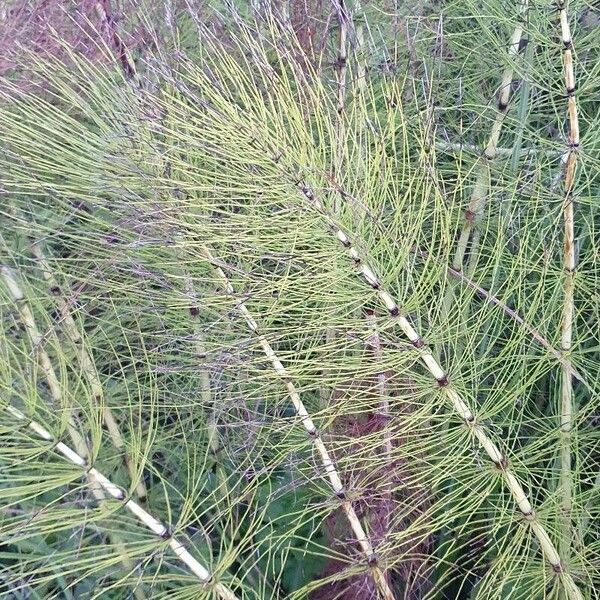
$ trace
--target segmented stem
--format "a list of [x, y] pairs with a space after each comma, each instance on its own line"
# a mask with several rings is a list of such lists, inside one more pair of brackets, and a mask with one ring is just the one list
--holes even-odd
[[[480, 218], [486, 202], [489, 187], [490, 163], [498, 155], [498, 144], [504, 121], [508, 111], [513, 75], [513, 67], [509, 64], [503, 74], [498, 96], [496, 116], [486, 145], [475, 166], [475, 180], [468, 207], [464, 215], [464, 221], [457, 245], [452, 265], [455, 270], [462, 271], [464, 264], [464, 258], [469, 240], [477, 222]], [[518, 54], [524, 27], [524, 20], [529, 3], [525, 0], [521, 4], [517, 17], [518, 21], [511, 38], [508, 52], [510, 61]]]
[[[370, 540], [358, 516], [343, 484], [338, 470], [325, 445], [319, 432], [309, 414], [291, 377], [266, 338], [260, 331], [258, 324], [243, 301], [238, 301], [236, 307], [251, 331], [255, 334], [264, 353], [271, 363], [276, 373], [284, 382], [296, 414], [300, 419], [319, 457], [334, 493], [341, 501], [341, 507], [347, 518], [351, 528], [371, 569], [374, 580], [383, 598], [387, 600], [394, 600], [394, 594], [390, 588], [385, 575], [378, 563], [377, 557]], [[205, 257], [212, 265], [226, 292], [230, 296], [235, 297], [235, 291], [227, 276], [209, 249], [205, 247], [203, 251]]]
[[41, 269], [44, 279], [47, 283], [58, 307], [61, 318], [61, 323], [67, 336], [77, 350], [79, 363], [84, 376], [88, 383], [93, 402], [102, 409], [102, 417], [113, 446], [124, 456], [124, 460], [132, 482], [137, 480], [135, 491], [140, 500], [145, 500], [147, 493], [146, 487], [140, 479], [134, 463], [127, 453], [124, 440], [117, 422], [109, 407], [105, 405], [104, 390], [97, 373], [94, 362], [87, 348], [73, 317], [69, 303], [65, 297], [39, 244], [35, 242], [32, 246], [32, 252], [36, 258]]
[[[48, 354], [44, 349], [45, 340], [38, 330], [33, 314], [20, 285], [12, 271], [6, 266], [1, 266], [0, 271], [6, 288], [9, 293], [19, 315], [22, 324], [25, 329], [34, 353], [37, 355], [37, 360], [46, 380], [53, 404], [53, 410], [66, 411], [68, 433], [77, 453], [87, 459], [89, 455], [89, 449], [84, 438], [77, 428], [75, 411], [71, 408], [65, 406], [64, 396], [60, 383]], [[97, 499], [104, 500], [104, 493], [92, 484], [92, 491]]]
[[380, 280], [373, 269], [364, 261], [346, 233], [341, 229], [311, 188], [303, 181], [297, 185], [304, 196], [322, 216], [337, 239], [352, 259], [364, 281], [375, 291], [379, 300], [419, 354], [420, 359], [436, 381], [440, 389], [464, 423], [502, 475], [503, 479], [524, 519], [529, 525], [539, 544], [543, 554], [554, 570], [561, 578], [563, 586], [570, 600], [584, 600], [570, 573], [568, 573], [554, 544], [534, 511], [530, 501], [521, 484], [510, 468], [509, 461], [479, 423], [468, 404], [450, 383], [447, 374], [435, 358], [430, 350], [407, 318], [400, 314], [399, 306], [393, 298], [382, 286]]
[[[51, 361], [43, 346], [45, 341], [38, 329], [32, 312], [21, 286], [9, 268], [3, 265], [0, 270], [5, 286], [15, 305], [20, 318], [45, 377], [55, 409], [61, 411], [66, 410], [67, 422], [67, 431], [75, 448], [75, 454], [85, 462], [90, 458], [90, 452], [84, 437], [79, 431], [76, 424], [76, 415], [73, 409], [65, 406], [63, 393], [57, 376]], [[99, 503], [105, 502], [106, 498], [102, 483], [96, 475], [95, 470], [88, 470], [86, 474], [91, 492]], [[121, 561], [126, 569], [130, 570], [134, 567], [118, 534], [113, 532], [109, 534], [121, 557]], [[135, 592], [136, 598], [143, 599], [145, 595], [142, 589], [137, 588]], [[14, 409], [8, 409], [15, 414]]]
[[175, 554], [201, 582], [211, 589], [223, 600], [237, 600], [237, 596], [226, 586], [218, 582], [214, 582], [211, 573], [200, 563], [193, 556], [179, 540], [173, 536], [169, 528], [145, 510], [133, 500], [127, 499], [124, 491], [112, 482], [94, 467], [90, 467], [86, 458], [59, 440], [39, 423], [29, 420], [21, 411], [9, 405], [5, 409], [18, 421], [28, 421], [28, 427], [40, 438], [53, 444], [47, 450], [54, 449], [70, 462], [81, 468], [90, 481], [94, 481], [97, 485], [99, 490], [107, 493], [110, 497], [123, 502], [123, 506], [133, 514], [138, 520], [158, 537], [166, 541]]
[[[564, 223], [564, 241], [563, 254], [564, 276], [564, 297], [561, 330], [561, 347], [563, 354], [568, 355], [572, 347], [574, 310], [574, 277], [576, 266], [574, 242], [574, 195], [573, 191], [576, 173], [579, 144], [579, 126], [575, 94], [576, 86], [573, 64], [573, 47], [567, 12], [567, 1], [559, 0], [557, 4], [560, 21], [562, 42], [564, 47], [564, 77], [568, 107], [568, 120], [569, 124], [568, 147], [565, 157], [563, 219]], [[573, 426], [573, 369], [568, 361], [562, 364], [560, 422], [561, 442], [561, 485], [562, 495], [561, 504], [562, 514], [561, 537], [561, 549], [564, 559], [568, 564], [571, 552], [572, 522], [571, 518], [573, 489], [571, 439]]]

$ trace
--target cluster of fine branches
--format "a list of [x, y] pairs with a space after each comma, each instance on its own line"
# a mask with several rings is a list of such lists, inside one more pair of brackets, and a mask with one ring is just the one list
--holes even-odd
[[211, 8], [185, 0], [125, 6], [121, 19], [108, 1], [51, 5], [61, 24], [36, 33], [35, 20], [16, 1], [0, 12], [1, 30], [26, 32], [4, 57], [0, 99], [0, 591], [9, 598], [189, 598], [254, 599], [590, 599], [600, 597], [599, 355], [600, 269], [598, 16], [583, 1], [542, 6], [529, 3], [420, 3], [412, 10], [386, 2], [233, 3]]

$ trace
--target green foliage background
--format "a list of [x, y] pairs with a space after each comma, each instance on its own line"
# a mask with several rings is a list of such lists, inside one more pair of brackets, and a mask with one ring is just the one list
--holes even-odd
[[[0, 590], [9, 598], [196, 598], [219, 595], [216, 580], [240, 598], [369, 598], [378, 596], [369, 566], [291, 400], [288, 385], [292, 381], [326, 445], [396, 598], [503, 599], [598, 598], [599, 579], [598, 478], [599, 167], [599, 31], [596, 11], [581, 1], [569, 3], [581, 137], [574, 190], [576, 246], [574, 345], [568, 357], [561, 353], [560, 331], [564, 296], [562, 160], [569, 136], [557, 7], [468, 0], [406, 9], [381, 2], [351, 8], [345, 111], [337, 113], [340, 66], [335, 63], [339, 36], [335, 10], [322, 8], [323, 51], [308, 53], [285, 5], [195, 7], [184, 4], [129, 15], [146, 26], [151, 42], [133, 52], [141, 85], [126, 76], [110, 43], [99, 32], [93, 57], [63, 45], [59, 61], [23, 49], [18, 67], [5, 74], [0, 87], [0, 256], [5, 275], [0, 286], [0, 398], [49, 430], [55, 441], [42, 441], [6, 408], [0, 411]], [[400, 330], [335, 236], [340, 227], [445, 368], [451, 385], [467, 401], [483, 433], [498, 446], [507, 464], [495, 466]], [[171, 529], [165, 539], [155, 536], [115, 499], [98, 501], [84, 472], [56, 452], [56, 440], [71, 444], [73, 426], [86, 443], [90, 463]], [[551, 568], [531, 524], [518, 509], [506, 485], [506, 468], [520, 480], [544, 529], [560, 551], [563, 573]], [[449, 269], [483, 160], [486, 202], [477, 215], [462, 274]], [[498, 87], [507, 66], [514, 67], [511, 101], [494, 161], [480, 158], [496, 116]], [[560, 371], [566, 360], [575, 368], [573, 430], [569, 440], [560, 432]], [[201, 584], [168, 546], [171, 532], [214, 577], [208, 585]], [[565, 530], [560, 462], [567, 444], [574, 505]], [[115, 417], [125, 445], [117, 449], [102, 422], [106, 406]], [[519, 54], [508, 55], [510, 35], [521, 17], [527, 42]], [[23, 307], [30, 307], [42, 340], [34, 344], [23, 319]], [[49, 358], [63, 397], [53, 395], [41, 353]], [[274, 368], [261, 340], [266, 340], [285, 369], [285, 377]], [[19, 282], [24, 297], [17, 303], [6, 278]], [[71, 316], [81, 340], [74, 342], [65, 323]], [[308, 186], [324, 207], [318, 209], [301, 187]], [[86, 353], [103, 391], [95, 392]], [[258, 323], [253, 332], [243, 310]]]

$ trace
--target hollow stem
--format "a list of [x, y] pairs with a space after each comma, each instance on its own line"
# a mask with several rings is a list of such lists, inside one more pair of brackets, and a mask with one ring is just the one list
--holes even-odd
[[9, 405], [4, 408], [16, 419], [20, 421], [28, 421], [28, 428], [38, 437], [51, 443], [48, 452], [54, 449], [67, 460], [82, 469], [88, 479], [94, 482], [94, 486], [116, 500], [123, 501], [123, 506], [158, 537], [166, 541], [178, 559], [183, 562], [202, 583], [213, 590], [217, 596], [223, 600], [237, 600], [237, 596], [226, 586], [213, 580], [213, 576], [187, 549], [171, 532], [169, 528], [145, 510], [133, 500], [127, 499], [124, 491], [112, 482], [94, 467], [89, 466], [87, 458], [62, 442], [40, 424], [30, 420], [20, 411]]
[[[562, 43], [564, 47], [563, 62], [565, 88], [567, 99], [569, 131], [564, 178], [563, 220], [564, 224], [563, 256], [564, 278], [563, 291], [564, 295], [561, 328], [561, 350], [567, 357], [571, 350], [573, 337], [573, 325], [575, 308], [574, 299], [574, 277], [576, 266], [574, 242], [574, 187], [580, 138], [576, 98], [576, 84], [573, 65], [573, 47], [567, 12], [567, 1], [559, 0], [557, 4], [560, 21]], [[573, 405], [573, 373], [570, 361], [562, 364], [561, 378], [560, 434], [561, 440], [560, 476], [562, 496], [561, 501], [562, 519], [560, 535], [560, 544], [562, 555], [568, 566], [570, 561], [572, 530], [572, 508], [573, 486], [572, 461]]]
[[[498, 144], [504, 121], [508, 112], [513, 74], [513, 66], [509, 63], [503, 74], [498, 96], [496, 114], [488, 140], [475, 166], [475, 180], [468, 207], [465, 212], [463, 225], [456, 248], [452, 266], [455, 270], [459, 271], [463, 269], [466, 250], [471, 235], [480, 218], [485, 205], [490, 185], [490, 164], [498, 153]], [[524, 21], [528, 5], [527, 0], [521, 3], [517, 17], [518, 21], [511, 38], [508, 52], [510, 62], [518, 54], [524, 27]], [[471, 253], [476, 254], [477, 249], [473, 248]]]
[[[339, 472], [324, 443], [320, 433], [311, 418], [289, 373], [266, 338], [261, 332], [258, 324], [244, 303], [238, 299], [236, 306], [237, 312], [242, 316], [250, 330], [256, 335], [261, 348], [273, 367], [274, 371], [284, 383], [297, 415], [300, 419], [309, 437], [327, 476], [331, 487], [336, 496], [341, 500], [341, 507], [348, 521], [370, 569], [376, 584], [383, 598], [387, 600], [394, 600], [394, 595], [382, 570], [371, 542], [358, 516], [341, 479]], [[227, 294], [232, 297], [236, 297], [234, 289], [225, 273], [209, 249], [204, 246], [203, 253], [207, 261], [212, 264], [215, 272]]]
[[[30, 307], [20, 284], [10, 269], [6, 266], [2, 266], [0, 270], [5, 286], [14, 304], [22, 324], [26, 332], [32, 348], [37, 357], [37, 361], [44, 375], [53, 405], [53, 410], [58, 410], [66, 415], [67, 431], [78, 454], [82, 456], [87, 460], [89, 456], [89, 451], [86, 441], [77, 428], [75, 411], [70, 407], [66, 406], [60, 383], [48, 354], [44, 348], [45, 338], [40, 334]], [[97, 499], [102, 500], [104, 496], [97, 486], [92, 485], [92, 490]]]
[[[348, 25], [350, 18], [344, 0], [335, 0], [334, 7], [337, 13], [339, 35], [338, 46], [338, 52], [335, 63], [337, 82], [337, 94], [335, 132], [336, 142], [333, 164], [336, 179], [341, 179], [344, 167], [344, 153], [346, 141], [346, 85], [348, 54], [347, 50], [348, 34]], [[331, 392], [325, 384], [320, 387], [320, 409], [326, 409], [330, 401], [335, 399], [336, 394], [335, 387]], [[332, 327], [327, 327], [325, 334], [327, 347], [335, 345], [336, 339], [336, 330]], [[339, 209], [337, 197], [333, 198], [333, 209], [336, 213]], [[329, 374], [326, 370], [322, 373], [325, 382]]]
[[375, 292], [381, 304], [419, 354], [420, 359], [435, 380], [445, 398], [502, 475], [504, 481], [525, 521], [536, 538], [543, 554], [559, 577], [569, 600], [583, 600], [581, 593], [571, 575], [566, 569], [559, 553], [536, 513], [522, 485], [512, 471], [508, 460], [480, 423], [468, 403], [450, 382], [447, 374], [408, 319], [400, 313], [400, 308], [389, 292], [384, 289], [377, 274], [360, 255], [348, 236], [339, 226], [309, 185], [301, 181], [297, 186], [304, 196], [322, 216], [329, 228], [353, 261], [361, 277]]

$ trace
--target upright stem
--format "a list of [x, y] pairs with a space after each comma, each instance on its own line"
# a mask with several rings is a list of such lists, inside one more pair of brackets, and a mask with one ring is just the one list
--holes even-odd
[[[351, 528], [371, 570], [375, 582], [383, 598], [387, 600], [394, 600], [394, 595], [379, 564], [378, 559], [370, 540], [349, 498], [349, 494], [343, 484], [338, 470], [323, 442], [322, 437], [311, 418], [289, 373], [277, 356], [267, 339], [260, 331], [258, 324], [243, 301], [237, 301], [236, 308], [246, 322], [250, 330], [255, 334], [264, 353], [271, 363], [275, 372], [284, 382], [296, 413], [300, 419], [321, 461], [334, 493], [341, 501], [341, 506], [349, 522]], [[235, 297], [235, 291], [227, 276], [208, 248], [204, 247], [203, 253], [207, 261], [211, 263], [226, 292], [230, 296]]]
[[345, 0], [335, 0], [335, 4], [337, 11], [339, 30], [339, 40], [338, 55], [336, 60], [337, 76], [337, 103], [336, 107], [337, 111], [337, 127], [336, 136], [337, 140], [336, 157], [334, 166], [336, 179], [340, 179], [343, 167], [344, 159], [345, 135], [345, 115], [346, 93], [347, 63], [348, 53], [347, 54], [348, 26], [350, 16], [345, 5]]
[[[476, 224], [480, 219], [484, 209], [490, 184], [490, 164], [498, 154], [498, 144], [504, 121], [508, 111], [513, 75], [513, 68], [509, 61], [509, 63], [503, 74], [498, 96], [496, 116], [486, 145], [475, 167], [475, 180], [470, 199], [469, 205], [464, 215], [464, 221], [457, 245], [452, 266], [457, 271], [462, 271], [464, 264], [464, 258], [469, 240]], [[523, 0], [517, 15], [518, 21], [511, 38], [508, 52], [510, 61], [518, 54], [524, 27], [524, 19], [527, 11], [528, 1]], [[475, 254], [476, 248], [471, 248]]]
[[202, 564], [197, 561], [180, 541], [174, 537], [170, 529], [146, 511], [134, 501], [126, 498], [124, 491], [112, 482], [94, 467], [90, 466], [87, 458], [71, 448], [58, 439], [40, 424], [27, 418], [22, 412], [8, 404], [5, 409], [18, 421], [28, 421], [27, 426], [38, 437], [53, 444], [48, 448], [48, 453], [54, 449], [70, 462], [81, 468], [90, 481], [94, 481], [99, 488], [115, 499], [123, 502], [123, 506], [133, 514], [138, 520], [158, 537], [166, 541], [178, 559], [183, 562], [202, 583], [213, 590], [221, 600], [237, 600], [236, 595], [227, 587], [219, 582], [215, 582], [212, 575]]
[[135, 491], [140, 500], [145, 500], [147, 493], [146, 487], [142, 481], [134, 463], [127, 452], [124, 440], [117, 422], [111, 410], [105, 403], [104, 390], [97, 373], [94, 361], [86, 346], [74, 319], [68, 301], [65, 297], [39, 244], [35, 242], [32, 246], [32, 251], [38, 262], [44, 278], [48, 285], [58, 307], [61, 318], [61, 323], [67, 336], [78, 352], [79, 364], [88, 383], [92, 400], [98, 407], [102, 407], [102, 417], [114, 447], [122, 454], [132, 482], [136, 482]]
[[[575, 94], [576, 86], [573, 65], [573, 47], [567, 12], [567, 1], [559, 0], [557, 4], [559, 10], [562, 42], [564, 46], [564, 77], [568, 106], [569, 131], [564, 180], [564, 200], [563, 204], [564, 238], [563, 258], [564, 274], [564, 297], [561, 330], [561, 351], [568, 357], [572, 346], [574, 311], [574, 276], [576, 265], [574, 242], [574, 186], [579, 145], [579, 126]], [[560, 419], [561, 449], [561, 483], [562, 497], [561, 502], [562, 516], [560, 545], [563, 558], [569, 564], [571, 552], [572, 522], [572, 507], [573, 485], [571, 440], [573, 425], [573, 374], [571, 365], [569, 360], [561, 366], [561, 414]]]
[[[377, 319], [373, 311], [367, 312], [367, 323], [372, 332], [367, 342], [371, 347], [376, 364], [380, 366], [382, 370], [377, 373], [377, 380], [376, 391], [379, 402], [379, 413], [387, 419], [390, 413], [389, 397], [387, 389], [387, 377], [382, 365], [383, 361], [383, 355], [382, 346], [377, 324]], [[392, 440], [391, 433], [387, 427], [384, 427], [383, 432], [384, 441], [383, 448], [387, 464], [390, 460], [392, 451]]]
[[[346, 91], [347, 61], [348, 57], [347, 48], [349, 15], [345, 5], [345, 0], [334, 0], [334, 5], [337, 12], [339, 35], [338, 55], [335, 62], [337, 74], [337, 96], [336, 109], [337, 115], [335, 129], [336, 140], [335, 153], [333, 158], [334, 178], [341, 181], [344, 167], [344, 159], [346, 140]], [[327, 385], [321, 385], [320, 392], [321, 408], [326, 409], [332, 395], [335, 399], [335, 388], [332, 394]], [[326, 346], [335, 345], [336, 335], [335, 329], [328, 326], [326, 330]], [[333, 209], [335, 213], [339, 210], [336, 197], [333, 201]], [[322, 377], [326, 379], [329, 373], [325, 370]]]
[[[227, 493], [225, 488], [226, 476], [218, 457], [220, 446], [218, 423], [216, 412], [216, 403], [211, 390], [210, 371], [198, 363], [200, 379], [200, 397], [203, 409], [207, 414], [207, 428], [208, 448], [214, 463], [217, 476], [217, 487], [222, 488], [223, 494]], [[194, 343], [196, 358], [199, 362], [206, 356], [206, 349], [204, 343], [200, 314], [200, 307], [198, 306], [196, 294], [191, 277], [184, 270], [185, 285], [187, 294], [193, 299], [193, 304], [190, 305], [189, 310], [194, 338]]]

